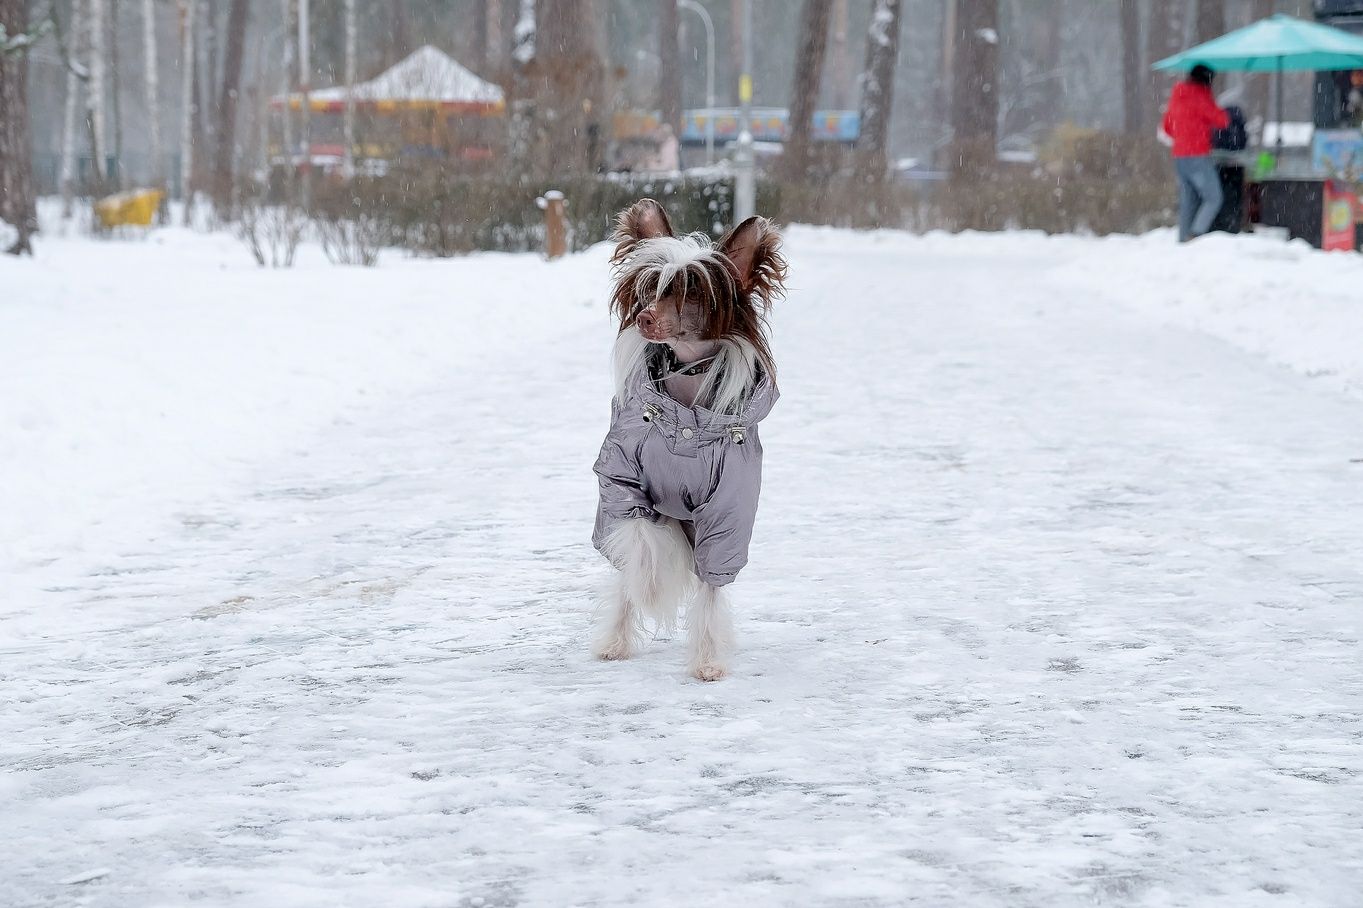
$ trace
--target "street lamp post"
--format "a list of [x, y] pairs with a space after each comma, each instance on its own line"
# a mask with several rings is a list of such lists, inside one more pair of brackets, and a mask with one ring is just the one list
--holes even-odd
[[752, 0], [742, 0], [742, 47], [743, 53], [742, 68], [739, 85], [740, 111], [740, 125], [735, 162], [735, 221], [739, 223], [755, 214], [755, 182], [753, 137], [750, 129], [752, 90]]
[[742, 44], [743, 56], [739, 87], [740, 111], [740, 125], [735, 162], [735, 221], [739, 223], [755, 214], [755, 182], [753, 137], [750, 129], [752, 90], [752, 0], [742, 0]]
[[701, 17], [706, 33], [707, 55], [706, 100], [707, 107], [706, 120], [706, 163], [711, 166], [714, 162], [715, 76], [715, 34], [712, 20], [707, 10], [695, 0], [678, 0], [678, 7], [694, 13]]

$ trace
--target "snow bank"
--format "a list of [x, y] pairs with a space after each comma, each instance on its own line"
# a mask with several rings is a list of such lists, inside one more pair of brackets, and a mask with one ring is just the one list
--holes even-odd
[[1140, 310], [1164, 322], [1212, 335], [1278, 364], [1319, 379], [1352, 396], [1363, 398], [1363, 256], [1351, 253], [1325, 253], [1312, 249], [1303, 241], [1284, 242], [1259, 236], [1214, 234], [1184, 246], [1173, 245], [1171, 231], [1162, 231], [1142, 237], [1113, 237], [1098, 241], [1060, 272], [1076, 287]]
[[604, 309], [588, 314], [581, 303], [604, 299], [605, 255], [589, 254], [551, 265], [533, 256], [480, 255], [456, 261], [405, 260], [391, 254], [378, 270], [331, 266], [315, 249], [304, 249], [294, 270], [260, 270], [231, 236], [167, 228], [142, 241], [44, 237], [35, 260], [0, 257], [0, 509], [0, 572], [74, 553], [93, 555], [132, 541], [178, 509], [187, 507], [260, 461], [298, 448], [321, 427], [367, 406], [402, 405], [402, 392], [429, 382], [455, 361], [513, 350], [518, 334], [547, 331], [590, 314], [604, 321]]
[[[402, 406], [404, 392], [435, 380], [453, 363], [470, 357], [519, 355], [522, 338], [605, 324], [605, 248], [549, 265], [534, 256], [484, 255], [449, 261], [408, 260], [389, 253], [377, 270], [334, 267], [309, 248], [293, 270], [259, 270], [231, 236], [167, 228], [144, 240], [101, 241], [45, 235], [36, 260], [0, 257], [0, 561], [0, 568], [40, 564], [73, 552], [93, 556], [138, 538], [264, 459], [301, 447], [321, 428], [368, 406]], [[950, 257], [967, 269], [1042, 266], [1055, 296], [1096, 307], [1122, 305], [1172, 325], [1204, 332], [1363, 397], [1363, 258], [1252, 237], [1211, 237], [1180, 248], [1166, 231], [1142, 237], [1049, 237], [1033, 233], [924, 235], [795, 227], [789, 231], [793, 290], [801, 285], [801, 250], [836, 253], [840, 267], [874, 269], [885, 293], [915, 295], [914, 274], [899, 273], [896, 253]]]
[[[1093, 305], [1118, 304], [1141, 312], [1162, 323], [1205, 333], [1359, 398], [1363, 393], [1363, 254], [1315, 251], [1303, 241], [1288, 242], [1257, 235], [1214, 234], [1185, 245], [1176, 244], [1173, 230], [1158, 230], [1139, 237], [1116, 235], [1106, 237], [1052, 236], [1030, 231], [950, 234], [936, 231], [920, 236], [895, 231], [855, 232], [803, 226], [791, 232], [797, 242], [816, 243], [845, 252], [852, 267], [866, 254], [903, 249], [905, 253], [976, 257], [980, 267], [1007, 267], [1010, 261], [1050, 262], [1055, 292]], [[915, 288], [910, 274], [904, 288], [911, 295]]]

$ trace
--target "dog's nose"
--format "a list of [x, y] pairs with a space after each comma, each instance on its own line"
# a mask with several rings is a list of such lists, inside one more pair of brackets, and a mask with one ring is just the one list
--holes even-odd
[[656, 326], [656, 316], [648, 311], [642, 311], [637, 318], [637, 322], [640, 329], [645, 332], [652, 332]]

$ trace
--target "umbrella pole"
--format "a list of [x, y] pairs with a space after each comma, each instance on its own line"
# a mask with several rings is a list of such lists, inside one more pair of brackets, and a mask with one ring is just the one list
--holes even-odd
[[1284, 143], [1283, 100], [1283, 59], [1280, 55], [1277, 60], [1275, 95], [1277, 125], [1275, 165], [1280, 163], [1283, 151]]

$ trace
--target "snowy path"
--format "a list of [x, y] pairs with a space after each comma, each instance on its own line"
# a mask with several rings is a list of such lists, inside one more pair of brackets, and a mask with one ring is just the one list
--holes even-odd
[[479, 321], [445, 376], [321, 431], [302, 453], [262, 464], [254, 478], [181, 515], [177, 530], [57, 584], [61, 563], [41, 568], [48, 590], [13, 617], [0, 649], [0, 905], [515, 905], [1354, 905], [1363, 887], [1363, 515], [1363, 405], [1209, 337], [1169, 328], [1058, 283], [1045, 257], [974, 252], [969, 244], [877, 244], [809, 231], [792, 246], [796, 289], [775, 318], [784, 398], [763, 430], [769, 471], [751, 564], [736, 589], [743, 648], [730, 681], [708, 686], [684, 678], [680, 641], [658, 642], [633, 663], [597, 665], [584, 648], [591, 585], [606, 575], [587, 541], [595, 489], [589, 470], [605, 420], [602, 310], [574, 311], [561, 326], [523, 325], [523, 353], [510, 360]]

